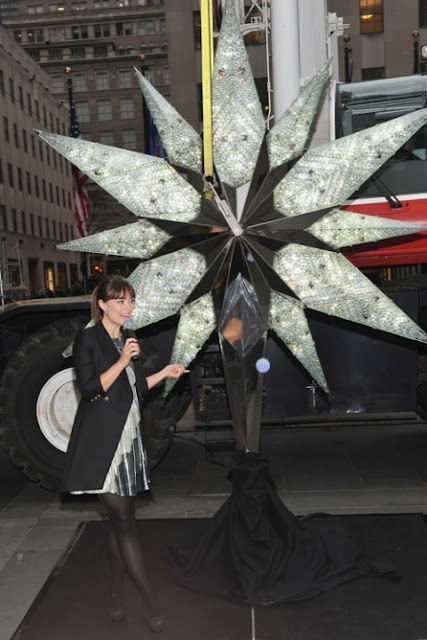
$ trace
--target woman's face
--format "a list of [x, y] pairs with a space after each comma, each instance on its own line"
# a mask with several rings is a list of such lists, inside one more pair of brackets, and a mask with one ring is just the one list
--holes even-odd
[[123, 293], [122, 296], [116, 299], [111, 299], [106, 301], [100, 300], [99, 305], [103, 313], [102, 322], [107, 329], [116, 329], [122, 326], [124, 321], [130, 319], [135, 307], [135, 299], [128, 293]]

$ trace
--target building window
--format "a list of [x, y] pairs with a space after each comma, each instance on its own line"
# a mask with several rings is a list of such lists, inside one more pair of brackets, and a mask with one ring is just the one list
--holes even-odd
[[79, 11], [86, 10], [87, 8], [87, 2], [84, 0], [83, 0], [79, 2], [72, 2], [72, 10], [75, 11]]
[[19, 99], [20, 107], [23, 112], [24, 109], [24, 97], [23, 90], [21, 86], [18, 86]]
[[20, 31], [15, 31], [13, 32], [15, 41], [19, 44], [23, 43], [22, 42], [22, 31], [18, 30]]
[[110, 4], [110, 0], [94, 0], [94, 9], [109, 8]]
[[166, 19], [162, 18], [159, 22], [160, 31], [162, 32], [166, 32]]
[[383, 32], [383, 0], [359, 0], [360, 18], [360, 34], [366, 34]]
[[79, 123], [85, 123], [90, 122], [89, 102], [76, 102], [75, 105], [78, 119]]
[[419, 16], [419, 28], [427, 28], [427, 0], [419, 0], [418, 4]]
[[8, 170], [8, 176], [9, 186], [12, 187], [14, 186], [13, 172], [13, 168], [11, 163], [9, 163], [7, 164]]
[[43, 149], [42, 142], [43, 141], [39, 140], [39, 156], [41, 161], [43, 162]]
[[136, 150], [137, 148], [137, 142], [136, 131], [134, 130], [124, 130], [122, 133], [122, 144], [123, 148], [131, 150]]
[[60, 187], [56, 186], [56, 202], [59, 207], [60, 205], [60, 193], [59, 188]]
[[108, 53], [107, 48], [107, 46], [103, 45], [99, 46], [94, 46], [94, 57], [106, 57]]
[[138, 23], [138, 33], [141, 35], [154, 33], [155, 31], [155, 24], [154, 20], [145, 20]]
[[39, 62], [40, 60], [40, 51], [36, 50], [34, 50], [28, 52], [30, 56], [34, 61]]
[[5, 205], [0, 205], [0, 216], [2, 223], [2, 225], [3, 229], [7, 229], [7, 222], [6, 209]]
[[21, 219], [22, 231], [25, 235], [27, 232], [26, 219], [25, 212], [23, 211], [21, 211]]
[[40, 237], [44, 236], [43, 235], [42, 225], [42, 221], [41, 216], [38, 216], [38, 232]]
[[14, 83], [12, 78], [9, 78], [9, 92], [12, 104], [13, 102], [14, 104], [15, 100]]
[[79, 92], [86, 91], [87, 89], [87, 77], [86, 72], [82, 72], [78, 73], [74, 73], [73, 76], [73, 87], [74, 91]]
[[109, 100], [98, 100], [97, 102], [98, 114], [98, 120], [101, 121], [107, 121], [112, 120], [112, 112], [111, 101]]
[[163, 68], [162, 66], [163, 76], [163, 82], [164, 84], [169, 85], [170, 83], [170, 71], [168, 66], [164, 66]]
[[55, 27], [49, 29], [49, 41], [57, 43], [58, 42], [62, 42], [66, 40], [66, 32], [65, 27]]
[[49, 10], [52, 12], [60, 11], [64, 11], [65, 10], [65, 6], [64, 3], [52, 3], [54, 4], [50, 4]]
[[27, 191], [30, 196], [32, 191], [31, 186], [31, 176], [29, 172], [26, 172], [27, 187]]
[[153, 85], [154, 83], [154, 68], [152, 67], [145, 67], [143, 71], [143, 74], [146, 79], [152, 82]]
[[18, 129], [16, 123], [13, 123], [13, 133], [14, 143], [16, 148], [19, 148], [19, 144]]
[[4, 74], [2, 70], [0, 70], [0, 91], [1, 95], [5, 95], [4, 77]]
[[37, 120], [40, 120], [40, 112], [39, 103], [37, 99], [35, 102], [36, 112], [36, 116]]
[[200, 11], [193, 11], [193, 31], [194, 47], [197, 51], [201, 49], [201, 18]]
[[12, 219], [12, 229], [15, 233], [16, 232], [18, 231], [17, 224], [17, 220], [16, 209], [14, 208], [11, 209]]
[[52, 203], [54, 202], [53, 185], [50, 181], [49, 184], [49, 192], [50, 202]]
[[9, 131], [8, 118], [5, 116], [3, 116], [3, 125], [4, 135], [5, 141], [9, 143], [10, 141]]
[[128, 70], [119, 70], [119, 82], [120, 88], [131, 88], [132, 86], [132, 81], [131, 72]]
[[85, 58], [85, 48], [83, 47], [73, 47], [75, 48], [71, 48], [71, 58], [74, 59], [81, 58]]
[[46, 183], [45, 179], [42, 179], [42, 190], [43, 198], [46, 202], [47, 200], [47, 196]]
[[39, 197], [40, 194], [39, 189], [39, 181], [37, 176], [34, 176], [34, 181], [35, 191], [36, 197]]
[[102, 90], [109, 89], [109, 77], [108, 72], [102, 71], [100, 72], [96, 72], [95, 75], [95, 79], [96, 89], [98, 90]]
[[94, 27], [94, 36], [95, 38], [106, 37], [110, 37], [110, 26], [107, 22], [106, 24], [95, 24]]
[[49, 224], [49, 220], [46, 216], [45, 221], [46, 238], [50, 238], [50, 231]]
[[122, 120], [135, 119], [135, 104], [133, 98], [121, 98], [120, 101], [120, 116]]
[[30, 213], [30, 231], [31, 235], [35, 236], [34, 221], [34, 214]]
[[43, 13], [43, 5], [36, 5], [35, 7], [35, 11], [38, 15], [39, 14]]
[[372, 68], [366, 68], [361, 70], [362, 77], [362, 81], [371, 80], [381, 79], [385, 78], [385, 67], [374, 67]]
[[22, 130], [22, 135], [24, 152], [27, 153], [28, 153], [28, 146], [27, 137], [27, 133], [25, 129]]
[[116, 32], [117, 36], [125, 36], [132, 35], [132, 24], [131, 22], [127, 22], [123, 23], [124, 22], [118, 22], [120, 23], [116, 23]]
[[18, 186], [18, 187], [21, 192], [23, 191], [22, 171], [18, 166], [17, 170]]
[[36, 155], [35, 140], [35, 138], [33, 134], [32, 133], [30, 140], [31, 138], [31, 146], [32, 154], [35, 159]]
[[99, 135], [99, 141], [101, 144], [110, 145], [114, 145], [114, 135], [113, 131], [101, 131]]
[[63, 242], [63, 230], [62, 223], [60, 222], [58, 223], [59, 227], [59, 238], [60, 242]]
[[52, 61], [62, 60], [63, 56], [62, 49], [58, 49], [54, 48], [56, 49], [49, 49], [48, 52], [48, 58], [51, 62]]
[[28, 107], [29, 115], [32, 115], [32, 98], [31, 94], [28, 93], [27, 96], [27, 103]]
[[48, 146], [47, 145], [46, 150], [47, 164], [50, 168], [50, 147]]
[[27, 30], [27, 42], [32, 43], [39, 43], [44, 41], [44, 36], [43, 29], [39, 28], [35, 28], [33, 29]]
[[87, 25], [76, 25], [72, 27], [72, 39], [76, 40], [79, 39], [84, 39], [88, 38], [88, 29]]
[[43, 111], [43, 118], [44, 126], [47, 127], [47, 114], [46, 107], [44, 106], [42, 107]]
[[51, 87], [52, 93], [63, 93], [64, 91], [64, 78], [63, 74], [53, 74], [55, 75], [51, 75]]
[[130, 6], [129, 5], [129, 0], [115, 0], [115, 4], [116, 8], [121, 8]]

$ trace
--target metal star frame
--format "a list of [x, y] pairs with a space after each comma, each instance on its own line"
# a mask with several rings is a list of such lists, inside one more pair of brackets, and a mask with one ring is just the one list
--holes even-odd
[[[328, 75], [328, 64], [309, 83], [268, 134], [232, 0], [225, 7], [212, 81], [213, 141], [216, 182], [205, 184], [202, 173], [202, 140], [197, 133], [137, 70], [138, 80], [168, 155], [165, 159], [45, 132], [39, 135], [141, 219], [137, 222], [60, 245], [64, 249], [141, 258], [142, 262], [129, 278], [138, 294], [133, 320], [136, 329], [175, 314], [180, 315], [171, 361], [189, 365], [216, 328], [219, 335], [237, 449], [258, 451], [261, 409], [262, 376], [254, 364], [265, 352], [267, 332], [271, 328], [324, 390], [329, 390], [304, 313], [307, 308], [425, 343], [427, 335], [340, 253], [339, 248], [417, 232], [423, 227], [340, 210], [339, 206], [427, 121], [427, 110], [421, 110], [310, 150], [300, 158]], [[175, 380], [167, 380], [166, 391], [171, 391]]]

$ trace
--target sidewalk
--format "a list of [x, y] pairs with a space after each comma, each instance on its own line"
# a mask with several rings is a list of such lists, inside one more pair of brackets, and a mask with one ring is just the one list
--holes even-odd
[[[396, 427], [343, 427], [284, 430], [280, 429], [263, 429], [261, 452], [268, 457], [279, 494], [287, 506], [298, 515], [321, 511], [333, 514], [388, 513], [419, 513], [427, 510], [427, 426], [410, 426]], [[67, 545], [77, 526], [83, 520], [96, 520], [104, 517], [99, 501], [93, 497], [61, 497], [31, 483], [26, 485], [0, 512], [0, 640], [9, 640]], [[212, 463], [208, 461], [204, 447], [200, 443], [177, 437], [166, 457], [152, 475], [152, 501], [147, 494], [137, 498], [137, 515], [139, 519], [170, 518], [210, 518], [229, 495], [230, 485], [225, 476], [224, 464], [232, 451], [214, 452]]]

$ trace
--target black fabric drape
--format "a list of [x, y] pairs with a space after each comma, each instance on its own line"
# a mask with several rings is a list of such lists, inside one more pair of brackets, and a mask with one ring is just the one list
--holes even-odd
[[312, 597], [323, 591], [367, 573], [386, 574], [393, 578], [398, 577], [390, 567], [366, 561], [358, 549], [350, 540], [330, 535], [322, 535], [310, 530], [309, 524], [295, 517], [285, 506], [278, 496], [269, 468], [268, 461], [259, 454], [238, 451], [231, 457], [228, 477], [232, 482], [232, 494], [211, 520], [203, 536], [188, 546], [169, 549], [169, 557], [175, 568], [175, 581], [192, 589], [251, 604], [267, 605], [280, 602], [295, 601]]

